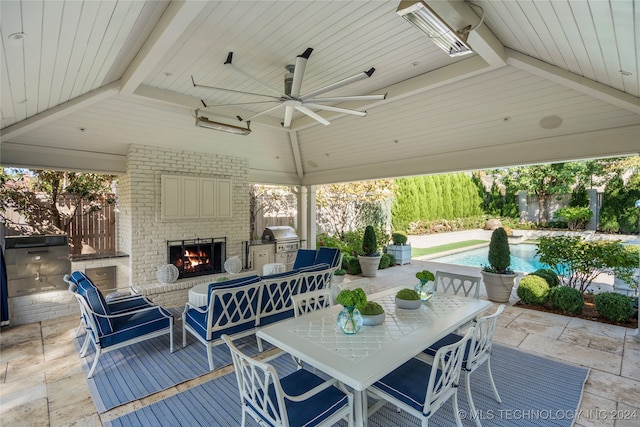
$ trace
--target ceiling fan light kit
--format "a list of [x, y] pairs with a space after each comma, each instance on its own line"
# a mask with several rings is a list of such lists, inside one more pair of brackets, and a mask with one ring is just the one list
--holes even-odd
[[468, 33], [473, 30], [470, 26], [465, 28], [460, 31], [456, 31], [450, 26], [430, 7], [422, 1], [418, 0], [408, 0], [399, 2], [397, 13], [409, 22], [428, 35], [434, 43], [452, 57], [461, 56], [473, 53], [472, 49], [467, 43]]
[[251, 133], [250, 124], [247, 120], [247, 127], [245, 128], [239, 126], [228, 124], [223, 123], [210, 120], [206, 117], [202, 116], [198, 116], [198, 110], [196, 110], [196, 126], [204, 128], [217, 130], [229, 133], [240, 135], [247, 135]]
[[366, 112], [325, 104], [359, 101], [369, 101], [384, 100], [387, 94], [339, 96], [324, 98], [318, 98], [318, 96], [364, 79], [371, 77], [375, 70], [373, 67], [368, 70], [312, 91], [306, 94], [300, 94], [307, 62], [313, 51], [313, 48], [307, 48], [302, 54], [297, 56], [295, 64], [285, 65], [286, 73], [284, 77], [284, 93], [278, 92], [257, 78], [233, 64], [233, 52], [229, 52], [224, 63], [248, 78], [252, 80], [274, 95], [268, 95], [260, 93], [244, 92], [236, 90], [197, 84], [192, 76], [193, 86], [203, 88], [262, 98], [260, 101], [210, 105], [201, 100], [205, 108], [210, 107], [268, 103], [278, 104], [241, 121], [249, 121], [256, 117], [269, 113], [284, 106], [284, 119], [281, 125], [290, 128], [294, 111], [298, 111], [324, 125], [330, 125], [329, 121], [313, 110], [327, 111], [364, 117]]

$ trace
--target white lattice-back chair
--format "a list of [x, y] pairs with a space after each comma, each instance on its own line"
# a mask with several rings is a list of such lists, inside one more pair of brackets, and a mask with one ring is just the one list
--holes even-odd
[[475, 276], [464, 275], [440, 271], [436, 271], [435, 277], [434, 290], [444, 292], [452, 292], [457, 295], [463, 295], [466, 297], [472, 296], [474, 298], [479, 298], [479, 294], [481, 277]]
[[332, 283], [332, 301], [335, 303], [337, 296], [340, 292], [340, 291], [348, 289], [351, 290], [358, 288], [362, 288], [366, 295], [371, 295], [372, 291], [370, 282], [368, 278], [363, 278], [355, 280], [342, 282], [343, 283], [336, 283], [335, 286]]
[[241, 400], [242, 417], [241, 426], [246, 426], [247, 414], [260, 424], [282, 427], [297, 426], [330, 426], [343, 419], [347, 421], [349, 427], [353, 427], [353, 395], [340, 383], [335, 379], [325, 380], [311, 372], [301, 369], [281, 378], [274, 367], [268, 363], [251, 358], [238, 350], [226, 334], [221, 337], [229, 347], [232, 357]]
[[[474, 328], [472, 326], [459, 341], [441, 348], [437, 351], [431, 364], [427, 363], [419, 358], [413, 358], [384, 377], [368, 389], [370, 396], [380, 400], [369, 408], [369, 414], [374, 413], [388, 402], [420, 419], [423, 427], [427, 427], [429, 418], [451, 398], [457, 427], [462, 427], [457, 397], [458, 384], [465, 350], [474, 332]], [[411, 377], [411, 381], [405, 380]]]
[[308, 292], [292, 296], [292, 300], [295, 316], [296, 317], [321, 309], [329, 307], [332, 303], [331, 296], [331, 291], [328, 289], [317, 290], [319, 291]]
[[[496, 401], [502, 402], [494, 382], [491, 369], [490, 360], [494, 334], [498, 317], [505, 310], [505, 305], [503, 304], [498, 307], [495, 313], [479, 318], [473, 322], [475, 331], [464, 354], [462, 368], [462, 372], [465, 377], [466, 391], [471, 413], [475, 415], [476, 411], [471, 393], [470, 380], [470, 376], [477, 368], [486, 363], [488, 376]], [[456, 334], [450, 334], [424, 351], [428, 355], [432, 356], [436, 354], [439, 349], [462, 338]], [[480, 417], [474, 417], [476, 426], [481, 427]]]

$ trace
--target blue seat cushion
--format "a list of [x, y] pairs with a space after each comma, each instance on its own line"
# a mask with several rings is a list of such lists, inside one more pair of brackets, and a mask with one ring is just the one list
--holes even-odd
[[255, 327], [255, 320], [251, 320], [246, 322], [237, 324], [227, 328], [218, 329], [211, 332], [211, 338], [207, 337], [207, 313], [201, 313], [194, 309], [189, 309], [185, 317], [186, 323], [191, 326], [196, 333], [206, 340], [215, 340], [220, 338], [222, 334], [226, 334], [232, 336], [237, 333], [244, 332]]
[[[415, 358], [408, 361], [374, 384], [374, 386], [408, 405], [419, 411], [423, 412], [429, 378], [432, 370], [432, 366]], [[436, 371], [436, 384], [442, 371]]]
[[303, 267], [307, 267], [313, 265], [315, 261], [316, 255], [316, 250], [312, 249], [298, 249], [295, 260], [294, 259], [293, 269], [299, 269]]
[[[435, 356], [436, 353], [440, 348], [459, 342], [463, 337], [457, 334], [451, 333], [435, 343], [423, 351], [425, 353], [431, 356]], [[471, 340], [469, 340], [466, 345], [463, 357], [463, 368], [465, 368], [469, 353], [471, 344]]]
[[109, 334], [113, 332], [113, 325], [111, 319], [104, 317], [112, 314], [109, 307], [100, 291], [89, 281], [84, 279], [79, 281], [77, 291], [85, 300], [92, 311], [101, 316], [94, 316], [95, 323], [96, 323], [99, 330], [97, 332], [100, 336]]
[[339, 261], [340, 257], [340, 250], [336, 248], [320, 247], [316, 255], [315, 259], [314, 264], [321, 264], [325, 263], [332, 267], [341, 267], [337, 265]]
[[134, 297], [132, 298], [126, 298], [118, 300], [111, 302], [107, 302], [109, 309], [112, 314], [117, 314], [121, 313], [135, 310], [148, 307], [154, 306], [155, 305], [150, 303], [143, 297]]
[[[335, 387], [330, 387], [309, 398], [300, 402], [293, 402], [285, 399], [286, 412], [291, 426], [314, 426], [319, 424], [348, 404], [348, 398], [342, 391]], [[323, 383], [325, 380], [306, 370], [301, 369], [281, 379], [280, 382], [284, 392], [290, 395], [300, 395]], [[276, 401], [274, 386], [270, 386], [269, 391], [272, 401]]]
[[150, 333], [170, 328], [172, 315], [164, 308], [158, 306], [154, 309], [135, 313], [129, 316], [123, 316], [113, 320], [114, 327], [113, 332], [104, 336], [100, 337], [100, 344], [103, 348], [124, 342], [134, 338], [142, 337]]

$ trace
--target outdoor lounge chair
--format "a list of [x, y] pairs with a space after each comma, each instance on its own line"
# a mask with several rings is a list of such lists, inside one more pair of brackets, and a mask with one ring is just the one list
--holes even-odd
[[229, 348], [231, 352], [241, 400], [242, 414], [241, 426], [247, 426], [247, 414], [260, 424], [280, 427], [299, 426], [330, 426], [343, 419], [347, 421], [349, 427], [353, 427], [353, 395], [340, 383], [334, 379], [326, 380], [304, 369], [299, 369], [281, 379], [275, 368], [267, 362], [256, 360], [239, 351], [227, 335], [221, 337]]
[[111, 310], [111, 306], [107, 304], [102, 294], [90, 281], [82, 279], [76, 284], [70, 285], [70, 290], [79, 302], [83, 318], [85, 322], [88, 336], [81, 352], [81, 357], [85, 357], [89, 339], [93, 343], [96, 350], [95, 358], [87, 378], [92, 377], [102, 353], [114, 350], [149, 339], [164, 335], [169, 333], [170, 350], [173, 354], [173, 316], [164, 308], [154, 305], [130, 310], [114, 314]]

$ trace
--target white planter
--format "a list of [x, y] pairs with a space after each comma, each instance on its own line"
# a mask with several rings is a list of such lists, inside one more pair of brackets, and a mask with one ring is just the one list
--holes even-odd
[[395, 300], [396, 305], [398, 308], [409, 309], [416, 309], [420, 308], [422, 304], [422, 300], [418, 299], [419, 300], [406, 300], [400, 299], [396, 297]]
[[503, 274], [499, 274], [482, 271], [481, 272], [489, 300], [494, 302], [507, 303], [510, 298], [517, 274], [513, 274], [507, 275]]
[[384, 312], [379, 314], [373, 315], [366, 315], [362, 314], [363, 321], [363, 325], [370, 326], [375, 326], [380, 325], [384, 322], [385, 318], [385, 314]]
[[380, 260], [381, 256], [358, 256], [359, 261], [361, 268], [363, 277], [376, 277], [378, 268], [379, 268]]
[[411, 261], [411, 244], [405, 245], [388, 245], [386, 248], [386, 252], [393, 255], [396, 259], [396, 264], [399, 265], [409, 264]]

